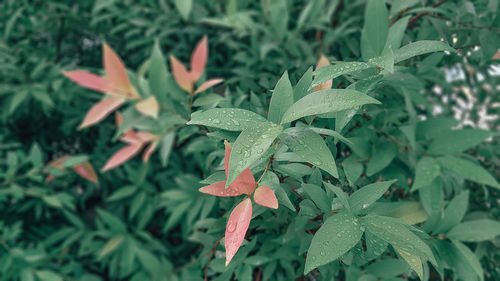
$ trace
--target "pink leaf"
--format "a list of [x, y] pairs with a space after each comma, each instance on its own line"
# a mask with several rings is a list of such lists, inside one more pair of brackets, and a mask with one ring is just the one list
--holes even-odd
[[237, 252], [243, 241], [251, 220], [252, 214], [252, 204], [251, 199], [247, 198], [237, 205], [230, 215], [226, 228], [225, 235], [226, 259], [226, 267]]
[[225, 187], [226, 181], [220, 181], [204, 187], [200, 188], [199, 191], [206, 194], [223, 197], [231, 197], [238, 196], [242, 194], [239, 190], [233, 187], [233, 185], [226, 189]]
[[147, 116], [149, 116], [155, 119], [158, 117], [159, 105], [155, 96], [151, 96], [137, 103], [135, 106], [138, 111]]
[[212, 79], [205, 82], [201, 85], [200, 86], [194, 93], [195, 94], [202, 92], [209, 88], [222, 82], [223, 80], [224, 79], [220, 79], [216, 78], [217, 79]]
[[122, 164], [131, 158], [139, 152], [143, 145], [141, 144], [132, 144], [123, 148], [118, 151], [109, 159], [105, 165], [101, 170], [103, 172], [114, 168]]
[[191, 61], [191, 77], [193, 82], [196, 82], [204, 72], [207, 60], [208, 52], [207, 42], [207, 38], [205, 35], [200, 42], [197, 45], [195, 49], [192, 54]]
[[191, 78], [191, 74], [190, 74], [182, 63], [178, 61], [175, 57], [171, 55], [170, 58], [171, 63], [172, 71], [174, 78], [180, 87], [189, 93], [191, 93], [193, 88], [193, 83]]
[[129, 97], [138, 97], [137, 93], [135, 89], [131, 84], [124, 64], [115, 52], [105, 43], [103, 45], [103, 62], [107, 77], [114, 87], [123, 93], [118, 92], [114, 94], [124, 94]]
[[254, 197], [254, 202], [265, 207], [276, 209], [278, 208], [278, 202], [274, 192], [270, 187], [266, 186], [260, 186], [255, 190]]
[[158, 144], [158, 141], [155, 141], [151, 143], [145, 151], [143, 155], [143, 162], [147, 162], [149, 159], [151, 155], [154, 151]]
[[[325, 82], [324, 82], [319, 85], [318, 85], [313, 89], [316, 91], [322, 90], [331, 89], [333, 81], [334, 80], [329, 80]], [[315, 70], [317, 70], [325, 66], [331, 65], [328, 59], [323, 55], [322, 54], [316, 66]]]
[[111, 83], [102, 77], [85, 71], [76, 70], [78, 71], [63, 71], [62, 74], [73, 81], [82, 86], [99, 92], [105, 93], [112, 89]]
[[106, 98], [95, 104], [87, 113], [82, 123], [79, 127], [80, 130], [91, 125], [95, 124], [103, 119], [113, 111], [120, 107], [125, 101], [125, 98], [120, 97], [111, 96], [113, 97]]
[[86, 179], [96, 184], [98, 184], [98, 179], [95, 171], [91, 164], [89, 162], [85, 162], [81, 164], [79, 164], [74, 166], [73, 169], [77, 174]]
[[[255, 180], [252, 173], [248, 167], [233, 181], [228, 189], [233, 188], [238, 191], [242, 194], [246, 194], [251, 195], [255, 188]], [[228, 174], [228, 169], [230, 156], [232, 149], [230, 145], [227, 141], [224, 141], [225, 147], [225, 157], [224, 162], [226, 178]]]

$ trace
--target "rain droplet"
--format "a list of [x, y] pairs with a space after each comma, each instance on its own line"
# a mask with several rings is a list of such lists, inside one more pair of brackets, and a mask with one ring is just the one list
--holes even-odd
[[231, 221], [229, 221], [227, 227], [227, 232], [230, 233], [234, 232], [236, 229], [237, 223], [235, 223]]

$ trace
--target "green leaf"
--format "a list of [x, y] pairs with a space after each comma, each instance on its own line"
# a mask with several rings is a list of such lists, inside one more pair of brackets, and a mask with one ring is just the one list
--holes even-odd
[[340, 202], [344, 207], [345, 208], [350, 211], [350, 205], [349, 205], [347, 193], [345, 193], [340, 187], [330, 184], [332, 183], [327, 182], [323, 182], [324, 186], [328, 188], [334, 192]]
[[476, 129], [472, 129], [453, 130], [444, 134], [439, 135], [430, 145], [427, 150], [428, 154], [439, 155], [456, 154], [465, 150], [476, 146], [491, 136], [491, 132], [486, 130]]
[[337, 62], [333, 62], [333, 65], [326, 66], [319, 69], [313, 73], [317, 76], [312, 83], [311, 87], [314, 87], [322, 83], [336, 78], [343, 75], [376, 67], [377, 66], [371, 63], [361, 62], [346, 62], [341, 61]]
[[336, 178], [338, 178], [338, 173], [333, 156], [322, 137], [321, 137], [308, 128], [295, 127], [287, 129], [279, 136], [280, 140], [301, 157], [305, 161], [310, 163], [327, 172]]
[[500, 185], [492, 175], [485, 169], [481, 166], [471, 161], [456, 157], [449, 156], [445, 156], [437, 159], [437, 160], [441, 167], [449, 170], [455, 173], [464, 178], [481, 184], [485, 184], [500, 189]]
[[82, 163], [88, 161], [89, 157], [86, 155], [74, 155], [76, 156], [72, 156], [63, 162], [61, 166], [65, 168], [73, 167], [74, 166]]
[[109, 202], [112, 201], [120, 200], [129, 196], [133, 194], [137, 191], [137, 187], [135, 186], [125, 186], [115, 191], [105, 200]]
[[283, 115], [286, 111], [294, 102], [293, 89], [288, 76], [288, 72], [286, 70], [276, 85], [273, 92], [270, 103], [268, 116], [268, 120], [277, 124], [280, 124]]
[[57, 196], [53, 195], [44, 195], [43, 197], [42, 195], [42, 200], [48, 205], [57, 208], [62, 208], [63, 206], [62, 202], [60, 200]]
[[438, 163], [434, 158], [428, 157], [424, 157], [419, 160], [416, 166], [414, 182], [410, 191], [414, 191], [431, 184], [436, 177], [440, 174], [440, 167]]
[[331, 210], [331, 203], [329, 202], [325, 192], [322, 188], [316, 185], [310, 184], [302, 184], [302, 187], [316, 205], [317, 206], [325, 213], [329, 213]]
[[384, 48], [387, 38], [389, 27], [388, 11], [384, 0], [368, 0], [365, 8], [364, 21], [364, 25], [361, 36], [361, 49], [363, 58], [367, 59], [375, 57], [381, 54]]
[[469, 190], [465, 190], [455, 197], [453, 199], [448, 205], [445, 210], [443, 218], [439, 225], [439, 228], [434, 233], [444, 233], [448, 231], [452, 227], [458, 224], [463, 218], [467, 210], [469, 198]]
[[201, 125], [231, 131], [241, 131], [246, 129], [250, 129], [263, 123], [267, 123], [267, 120], [263, 117], [253, 112], [247, 110], [235, 108], [215, 108], [203, 112], [199, 111], [195, 112], [191, 115], [191, 120], [186, 124], [191, 125]]
[[49, 270], [39, 270], [35, 271], [35, 274], [40, 281], [63, 281], [62, 277], [54, 272]]
[[337, 139], [336, 140], [336, 141], [340, 140], [346, 144], [348, 145], [352, 145], [352, 142], [348, 139], [337, 132], [329, 129], [319, 128], [315, 128], [311, 127], [310, 129], [316, 133], [321, 135], [325, 135], [332, 136]]
[[421, 203], [419, 202], [408, 202], [403, 205], [394, 209], [391, 213], [391, 216], [397, 218], [406, 223], [410, 225], [415, 225], [415, 224], [423, 222], [429, 218]]
[[282, 123], [288, 123], [303, 117], [319, 114], [336, 112], [354, 107], [372, 103], [375, 104], [380, 104], [380, 102], [360, 92], [354, 90], [340, 89], [331, 89], [314, 92], [308, 95], [293, 104], [285, 113], [282, 119]]
[[21, 90], [23, 91], [18, 91], [12, 94], [11, 101], [10, 99], [10, 104], [8, 112], [9, 115], [15, 112], [19, 105], [29, 97], [28, 92], [27, 90]]
[[294, 100], [294, 102], [299, 100], [308, 94], [311, 87], [313, 74], [313, 69], [314, 68], [310, 67], [308, 69], [303, 75], [300, 79], [295, 86], [293, 90]]
[[422, 40], [420, 41], [414, 42], [406, 45], [402, 47], [394, 53], [395, 57], [395, 63], [397, 63], [408, 59], [412, 57], [424, 54], [436, 52], [441, 51], [446, 51], [455, 52], [455, 50], [447, 44], [443, 42], [439, 41]]
[[167, 167], [169, 157], [173, 147], [175, 143], [175, 132], [171, 132], [162, 137], [162, 138], [160, 142], [160, 159], [163, 167]]
[[308, 273], [312, 270], [318, 267], [329, 263], [339, 258], [357, 244], [363, 233], [356, 217], [352, 214], [348, 212], [341, 212], [343, 213], [336, 214], [328, 218], [314, 236], [311, 243], [307, 256], [305, 265], [304, 274]]
[[[267, 171], [262, 177], [261, 183], [259, 184], [264, 185], [265, 185], [271, 188], [275, 193], [278, 200], [279, 204], [284, 206], [291, 210], [291, 211], [296, 212], [296, 210], [294, 206], [291, 202], [287, 194], [283, 188], [281, 186], [278, 176], [274, 173], [270, 171]], [[225, 180], [225, 176], [224, 174], [224, 178]]]
[[383, 142], [378, 144], [372, 149], [374, 150], [370, 159], [370, 161], [367, 166], [366, 173], [368, 176], [372, 176], [382, 170], [390, 164], [397, 154], [397, 146], [392, 143], [387, 142]]
[[363, 166], [360, 162], [354, 161], [354, 156], [353, 158], [352, 156], [347, 158], [342, 162], [342, 166], [347, 179], [348, 180], [350, 185], [353, 186], [359, 178], [361, 175], [363, 171]]
[[175, 0], [174, 2], [176, 7], [184, 20], [188, 20], [191, 12], [193, 1], [194, 0]]
[[390, 48], [394, 51], [399, 49], [401, 45], [402, 41], [410, 16], [406, 16], [406, 17], [400, 19], [394, 24], [389, 28], [389, 31], [386, 43], [385, 48]]
[[396, 180], [389, 180], [391, 181], [386, 181], [370, 184], [365, 186], [353, 193], [349, 199], [349, 203], [354, 214], [356, 214], [370, 206], [373, 203], [379, 199]]
[[395, 249], [398, 253], [410, 266], [417, 274], [421, 280], [424, 280], [423, 275], [423, 268], [421, 259], [417, 256], [396, 247], [394, 247]]
[[168, 97], [168, 84], [166, 78], [168, 76], [168, 72], [167, 67], [165, 63], [165, 59], [161, 51], [158, 40], [156, 41], [152, 51], [152, 54], [150, 59], [148, 75], [149, 88], [152, 94], [156, 96], [160, 104], [164, 104]]
[[119, 235], [112, 237], [101, 249], [99, 252], [98, 257], [97, 259], [100, 260], [108, 254], [112, 252], [118, 248], [122, 243], [123, 242], [125, 237], [121, 235]]
[[119, 218], [112, 214], [102, 209], [98, 209], [96, 210], [99, 216], [102, 220], [113, 232], [118, 233], [127, 233], [127, 228], [126, 226]]
[[407, 225], [394, 218], [371, 215], [361, 218], [362, 225], [369, 231], [375, 235], [393, 246], [410, 254], [418, 256], [423, 259], [431, 261], [431, 263], [436, 264], [436, 261], [432, 252], [428, 245], [417, 236], [409, 230], [408, 231]]
[[229, 163], [228, 179], [227, 177], [226, 187], [234, 181], [238, 175], [260, 158], [267, 150], [276, 138], [283, 130], [282, 126], [281, 126], [265, 121], [265, 122], [243, 131], [236, 140], [233, 145]]
[[500, 222], [487, 219], [478, 219], [480, 220], [467, 221], [459, 224], [455, 226], [448, 232], [447, 236], [450, 238], [462, 241], [469, 242], [477, 242], [494, 239], [496, 236], [500, 235]]
[[484, 280], [484, 274], [483, 269], [479, 260], [477, 256], [465, 245], [459, 241], [453, 240], [452, 241], [453, 245], [455, 246], [462, 255], [467, 262], [468, 262], [480, 279], [480, 280]]

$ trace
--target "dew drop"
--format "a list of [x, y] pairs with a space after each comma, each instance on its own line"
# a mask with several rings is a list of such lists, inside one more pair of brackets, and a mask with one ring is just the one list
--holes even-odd
[[236, 229], [237, 223], [235, 223], [231, 221], [229, 221], [227, 227], [227, 232], [230, 233], [234, 232]]

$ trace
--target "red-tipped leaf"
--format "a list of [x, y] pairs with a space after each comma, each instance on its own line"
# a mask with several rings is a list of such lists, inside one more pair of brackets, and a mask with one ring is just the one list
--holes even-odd
[[81, 86], [100, 92], [105, 93], [112, 89], [111, 83], [102, 77], [85, 71], [77, 70], [75, 71], [63, 71], [62, 74], [73, 81]]
[[232, 197], [242, 195], [240, 194], [244, 194], [238, 190], [231, 185], [230, 187], [226, 189], [225, 187], [226, 181], [220, 181], [204, 187], [200, 188], [199, 191], [206, 194], [223, 197]]
[[276, 209], [278, 208], [278, 201], [273, 190], [270, 187], [266, 186], [260, 186], [255, 190], [254, 197], [254, 202], [265, 207]]
[[223, 80], [224, 79], [215, 78], [217, 79], [212, 79], [205, 82], [201, 85], [200, 86], [194, 93], [195, 94], [202, 92], [222, 82]]
[[184, 65], [173, 56], [171, 54], [170, 59], [172, 71], [174, 78], [180, 87], [189, 93], [191, 93], [193, 88], [193, 83], [191, 77], [191, 75], [187, 70]]
[[[246, 168], [231, 184], [229, 188], [233, 188], [242, 193], [239, 194], [246, 194], [251, 195], [255, 189], [256, 185], [254, 177], [252, 173], [249, 168]], [[226, 176], [227, 178], [228, 173], [228, 169], [230, 156], [232, 149], [230, 145], [227, 141], [224, 141], [225, 147], [225, 152], [224, 165]]]
[[105, 43], [103, 45], [103, 63], [106, 73], [108, 79], [113, 85], [117, 89], [127, 96], [131, 97], [135, 96], [135, 91], [132, 86], [126, 71], [125, 65], [115, 52]]
[[88, 162], [84, 162], [84, 163], [76, 165], [73, 168], [74, 171], [83, 178], [84, 178], [96, 184], [98, 184], [98, 179], [95, 171], [91, 164]]
[[118, 151], [110, 158], [102, 169], [101, 171], [103, 172], [114, 168], [122, 164], [127, 161], [139, 152], [142, 147], [142, 144], [132, 144], [123, 148]]
[[[316, 86], [314, 89], [316, 91], [322, 90], [331, 89], [333, 81], [334, 80], [328, 80]], [[322, 54], [316, 66], [315, 70], [317, 70], [325, 66], [331, 65], [328, 59], [323, 55]]]
[[207, 60], [208, 54], [207, 38], [208, 37], [204, 36], [197, 45], [194, 51], [193, 51], [190, 64], [191, 64], [191, 77], [193, 82], [196, 82], [204, 72]]
[[152, 154], [156, 148], [158, 144], [158, 141], [154, 141], [147, 147], [143, 154], [143, 162], [147, 162]]
[[125, 98], [119, 97], [111, 96], [113, 97], [106, 98], [97, 103], [93, 106], [91, 108], [87, 113], [82, 123], [79, 127], [79, 130], [97, 123], [103, 119], [113, 111], [120, 107], [125, 101]]
[[226, 266], [228, 265], [238, 250], [242, 243], [244, 239], [246, 233], [249, 226], [252, 215], [252, 201], [248, 198], [239, 203], [231, 213], [226, 227], [225, 236], [226, 258]]

